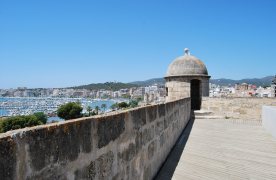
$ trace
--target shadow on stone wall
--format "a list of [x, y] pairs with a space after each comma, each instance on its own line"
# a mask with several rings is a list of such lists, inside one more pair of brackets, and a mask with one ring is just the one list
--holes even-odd
[[194, 112], [191, 112], [191, 118], [189, 122], [186, 126], [176, 143], [175, 145], [172, 149], [164, 163], [155, 177], [154, 180], [167, 180], [172, 179], [172, 177], [180, 159], [183, 151], [189, 138], [194, 122]]

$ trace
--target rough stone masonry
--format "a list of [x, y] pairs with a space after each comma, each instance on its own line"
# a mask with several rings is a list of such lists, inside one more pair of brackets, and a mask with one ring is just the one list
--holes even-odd
[[113, 114], [86, 118], [45, 125], [8, 132], [0, 135], [0, 180], [21, 179], [57, 179], [61, 180], [72, 179], [110, 179], [114, 180], [119, 179], [152, 179], [156, 174], [190, 118], [191, 101], [190, 98], [183, 99], [163, 104], [153, 105], [138, 108]]

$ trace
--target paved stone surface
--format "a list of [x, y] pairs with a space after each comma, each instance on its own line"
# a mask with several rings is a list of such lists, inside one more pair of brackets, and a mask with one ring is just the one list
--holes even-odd
[[171, 154], [155, 179], [197, 179], [219, 179], [217, 180], [226, 179], [276, 179], [276, 140], [268, 133], [264, 129], [261, 125], [261, 121], [255, 120], [250, 121], [238, 119], [197, 119], [193, 122], [190, 122]]

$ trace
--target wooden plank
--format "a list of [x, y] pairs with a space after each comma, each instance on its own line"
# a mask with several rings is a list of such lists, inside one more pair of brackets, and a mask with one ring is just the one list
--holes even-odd
[[[270, 179], [276, 179], [276, 140], [262, 128], [260, 121], [241, 120], [231, 119], [195, 119], [190, 135], [173, 174], [172, 179], [178, 180], [187, 179], [192, 179], [196, 180], [201, 179]], [[163, 179], [162, 176], [157, 176], [157, 179]]]

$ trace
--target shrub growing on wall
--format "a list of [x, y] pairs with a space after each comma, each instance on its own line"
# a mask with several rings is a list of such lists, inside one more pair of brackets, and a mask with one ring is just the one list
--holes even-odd
[[78, 118], [82, 116], [81, 113], [83, 109], [79, 103], [74, 102], [70, 102], [68, 103], [63, 105], [59, 107], [57, 111], [57, 115], [61, 118], [66, 120]]

